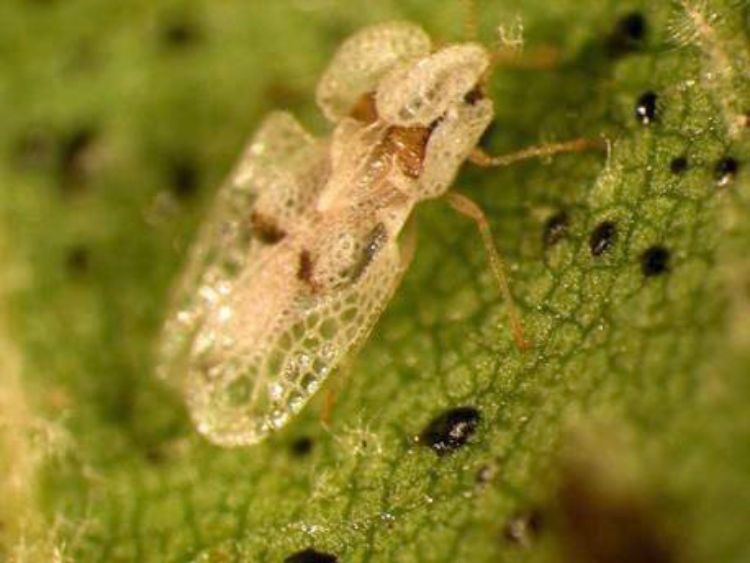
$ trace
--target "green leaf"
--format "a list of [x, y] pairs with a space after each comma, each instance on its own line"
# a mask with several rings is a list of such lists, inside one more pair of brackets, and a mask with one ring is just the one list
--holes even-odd
[[[746, 561], [750, 556], [745, 524], [750, 518], [750, 309], [749, 212], [750, 7], [745, 0], [640, 1], [486, 0], [478, 3], [480, 35], [489, 44], [497, 26], [523, 22], [526, 57], [551, 46], [561, 60], [546, 70], [501, 64], [490, 82], [498, 119], [485, 144], [494, 153], [581, 136], [608, 139], [609, 152], [571, 154], [501, 169], [466, 168], [456, 186], [482, 204], [510, 269], [512, 285], [533, 347], [523, 354], [514, 347], [480, 239], [471, 224], [437, 200], [417, 210], [419, 244], [412, 268], [365, 348], [289, 426], [261, 446], [231, 451], [209, 445], [192, 428], [180, 399], [154, 379], [152, 352], [168, 290], [208, 203], [245, 139], [269, 109], [286, 107], [321, 136], [329, 131], [312, 103], [315, 81], [343, 37], [372, 22], [398, 18], [416, 21], [442, 42], [463, 39], [459, 2], [209, 1], [101, 3], [94, 0], [11, 2], [1, 6], [3, 71], [0, 81], [2, 220], [2, 327], [0, 331], [1, 549], [9, 560], [144, 561], [277, 561], [308, 548], [349, 561], [668, 561]], [[466, 443], [441, 456], [417, 438], [435, 417], [460, 406], [476, 409], [480, 421]], [[638, 100], [647, 92], [656, 94], [655, 117], [648, 125], [635, 117]]]

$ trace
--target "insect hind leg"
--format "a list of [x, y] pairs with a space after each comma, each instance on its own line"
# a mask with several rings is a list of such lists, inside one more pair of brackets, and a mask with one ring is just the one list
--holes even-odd
[[458, 212], [474, 221], [479, 231], [489, 258], [491, 267], [503, 297], [507, 304], [510, 327], [514, 341], [519, 350], [525, 350], [529, 348], [530, 344], [525, 337], [523, 327], [517, 307], [513, 298], [502, 258], [494, 243], [489, 223], [481, 208], [473, 201], [464, 195], [454, 192], [449, 192], [446, 196], [450, 205]]

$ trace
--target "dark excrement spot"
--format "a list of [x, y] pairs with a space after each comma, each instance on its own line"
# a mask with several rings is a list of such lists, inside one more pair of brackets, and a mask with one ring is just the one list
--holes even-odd
[[160, 31], [160, 38], [162, 43], [167, 47], [174, 49], [182, 49], [199, 43], [203, 38], [203, 34], [198, 24], [193, 20], [186, 16], [173, 16], [165, 21], [162, 25]]
[[559, 211], [547, 219], [544, 226], [542, 241], [545, 247], [551, 247], [558, 243], [566, 234], [569, 222], [568, 214], [564, 211]]
[[290, 446], [290, 449], [293, 454], [298, 457], [302, 457], [306, 456], [310, 454], [313, 448], [314, 444], [313, 440], [308, 436], [300, 436], [293, 441]]
[[515, 513], [507, 520], [503, 528], [503, 538], [510, 544], [522, 547], [529, 547], [542, 530], [544, 520], [542, 512], [537, 507], [527, 510]]
[[740, 164], [734, 157], [725, 157], [718, 161], [714, 169], [714, 177], [718, 187], [723, 187], [728, 185], [733, 182], [739, 172]]
[[644, 93], [637, 99], [635, 107], [635, 117], [642, 125], [650, 125], [656, 120], [657, 114], [657, 94], [651, 91], [649, 91]]
[[188, 199], [195, 195], [200, 185], [200, 170], [194, 159], [190, 157], [182, 156], [172, 159], [169, 168], [169, 179], [171, 188], [173, 192], [179, 199], [184, 200]]
[[688, 161], [686, 156], [682, 155], [672, 159], [670, 163], [670, 171], [674, 174], [678, 175], [682, 174], [687, 170], [688, 166]]
[[431, 448], [440, 456], [448, 454], [464, 446], [475, 432], [480, 420], [480, 413], [476, 408], [467, 406], [450, 409], [433, 418], [419, 435], [419, 442]]
[[642, 254], [641, 261], [642, 273], [647, 277], [653, 277], [665, 273], [669, 268], [670, 253], [668, 249], [660, 245], [656, 245], [649, 248]]
[[81, 245], [77, 245], [69, 249], [65, 259], [65, 264], [68, 271], [69, 272], [74, 275], [80, 275], [84, 274], [88, 271], [90, 263], [90, 253], [88, 247]]
[[616, 237], [616, 225], [610, 221], [604, 221], [595, 227], [590, 236], [589, 241], [590, 250], [593, 256], [600, 256], [612, 246]]
[[648, 29], [647, 21], [641, 13], [637, 12], [631, 12], [624, 15], [618, 19], [608, 37], [606, 46], [609, 55], [613, 57], [619, 57], [640, 50], [644, 44]]
[[94, 148], [97, 136], [97, 131], [93, 127], [83, 126], [74, 130], [62, 138], [58, 150], [58, 171], [64, 187], [69, 188], [78, 187], [86, 178], [91, 169]]
[[284, 563], [336, 563], [339, 559], [334, 555], [316, 550], [312, 548], [308, 548], [294, 553], [288, 556], [284, 559]]

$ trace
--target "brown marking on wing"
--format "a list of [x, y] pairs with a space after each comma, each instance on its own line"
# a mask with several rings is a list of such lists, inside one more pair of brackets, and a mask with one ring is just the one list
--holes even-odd
[[310, 250], [304, 249], [300, 252], [298, 260], [299, 260], [297, 272], [297, 279], [309, 285], [313, 289], [317, 288], [313, 280], [313, 262]]
[[252, 211], [250, 218], [251, 227], [254, 235], [261, 241], [267, 244], [273, 244], [277, 243], [285, 237], [287, 233], [282, 229], [278, 225], [274, 219], [257, 211]]
[[376, 255], [382, 248], [388, 240], [388, 232], [384, 223], [381, 222], [376, 224], [374, 228], [367, 234], [361, 257], [354, 266], [351, 272], [350, 277], [351, 283], [355, 282], [359, 279], [370, 264]]

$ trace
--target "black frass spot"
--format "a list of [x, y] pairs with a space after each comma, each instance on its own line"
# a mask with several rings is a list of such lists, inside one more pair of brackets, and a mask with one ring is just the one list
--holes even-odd
[[569, 223], [569, 219], [567, 213], [564, 211], [559, 211], [547, 219], [544, 226], [542, 241], [545, 247], [551, 247], [558, 243], [565, 235], [567, 231]]
[[647, 22], [644, 16], [638, 12], [630, 12], [619, 18], [607, 38], [606, 45], [608, 54], [612, 57], [619, 57], [641, 50], [644, 45], [648, 30]]
[[301, 436], [294, 439], [290, 445], [290, 450], [294, 456], [299, 457], [304, 457], [310, 454], [313, 448], [314, 444], [313, 440], [308, 436]]
[[450, 453], [464, 446], [475, 431], [480, 419], [480, 412], [475, 407], [459, 407], [445, 411], [430, 421], [419, 436], [419, 442], [431, 448], [440, 456]]
[[657, 114], [657, 96], [653, 91], [648, 91], [639, 97], [636, 102], [634, 114], [638, 122], [644, 125], [650, 125], [656, 120]]
[[680, 175], [684, 173], [688, 168], [688, 161], [686, 156], [682, 155], [672, 159], [669, 166], [670, 170], [673, 174]]
[[725, 157], [717, 162], [714, 169], [714, 178], [718, 187], [725, 187], [733, 182], [739, 172], [740, 166], [739, 162], [735, 158], [729, 157]]
[[590, 236], [589, 241], [590, 250], [593, 256], [600, 256], [612, 246], [616, 237], [616, 225], [610, 221], [604, 221], [595, 227]]
[[647, 277], [653, 277], [667, 272], [669, 268], [670, 253], [668, 249], [658, 244], [647, 249], [642, 255], [641, 260], [641, 264], [643, 275]]
[[183, 156], [172, 159], [168, 169], [170, 187], [172, 191], [179, 200], [186, 200], [192, 198], [196, 193], [200, 185], [200, 171], [198, 166], [193, 158]]
[[169, 49], [178, 50], [187, 48], [195, 45], [201, 42], [203, 38], [203, 33], [197, 22], [187, 16], [173, 16], [162, 23], [159, 33], [159, 37], [162, 44]]
[[308, 548], [301, 551], [296, 552], [288, 556], [284, 559], [284, 563], [336, 563], [339, 559], [335, 556], [328, 553], [318, 551], [312, 548]]

